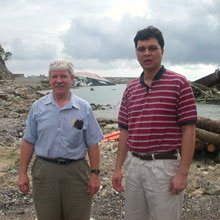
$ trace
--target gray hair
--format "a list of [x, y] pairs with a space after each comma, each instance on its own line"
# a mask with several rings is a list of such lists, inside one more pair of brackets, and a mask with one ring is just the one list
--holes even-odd
[[63, 70], [68, 70], [68, 71], [70, 75], [70, 76], [74, 75], [74, 66], [72, 62], [68, 60], [64, 59], [55, 59], [57, 60], [53, 60], [50, 64], [49, 69], [49, 77], [52, 71]]

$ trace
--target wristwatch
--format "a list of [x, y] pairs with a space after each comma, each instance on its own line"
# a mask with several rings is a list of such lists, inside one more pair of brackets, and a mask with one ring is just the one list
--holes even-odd
[[100, 170], [98, 169], [94, 169], [89, 172], [94, 173], [98, 175], [100, 174]]

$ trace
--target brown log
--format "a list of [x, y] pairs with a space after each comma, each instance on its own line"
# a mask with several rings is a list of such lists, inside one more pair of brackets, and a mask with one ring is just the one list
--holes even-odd
[[201, 151], [204, 150], [206, 145], [205, 142], [202, 141], [197, 138], [196, 139], [195, 147], [196, 149], [197, 150]]
[[219, 134], [220, 134], [220, 120], [213, 120], [208, 118], [202, 117], [198, 117], [196, 125], [196, 127], [202, 129], [213, 132]]
[[215, 152], [217, 149], [217, 147], [213, 144], [208, 144], [207, 149], [208, 152]]
[[200, 140], [210, 144], [214, 144], [215, 146], [219, 148], [220, 144], [220, 134], [218, 134], [208, 131], [198, 128], [196, 128], [196, 138], [198, 138]]

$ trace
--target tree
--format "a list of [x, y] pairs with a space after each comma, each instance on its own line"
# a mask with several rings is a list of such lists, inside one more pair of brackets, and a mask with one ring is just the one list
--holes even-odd
[[6, 61], [10, 59], [12, 55], [12, 53], [8, 51], [5, 51], [1, 44], [0, 45], [0, 56], [1, 60]]

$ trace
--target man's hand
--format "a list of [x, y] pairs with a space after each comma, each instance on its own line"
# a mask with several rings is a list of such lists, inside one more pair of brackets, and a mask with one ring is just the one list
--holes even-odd
[[177, 174], [177, 175], [173, 177], [169, 186], [169, 190], [170, 190], [172, 194], [178, 194], [186, 188], [188, 183], [187, 175], [185, 175]]
[[191, 125], [185, 125], [181, 127], [182, 133], [182, 137], [181, 156], [180, 165], [178, 170], [176, 174], [172, 179], [169, 186], [169, 190], [174, 194], [177, 194], [184, 190], [187, 186], [188, 182], [187, 178], [189, 173], [189, 168], [193, 157], [195, 146], [195, 136], [196, 138], [195, 125], [193, 124], [189, 124]]
[[96, 194], [99, 190], [100, 184], [100, 180], [98, 175], [94, 173], [91, 173], [90, 176], [88, 183], [88, 188], [87, 192], [90, 193], [91, 197], [93, 197], [95, 193]]
[[122, 192], [123, 191], [123, 187], [121, 183], [122, 181], [123, 176], [122, 171], [114, 171], [112, 179], [113, 188], [118, 192]]
[[26, 174], [21, 174], [19, 175], [18, 184], [20, 191], [26, 195], [28, 194], [30, 190], [29, 179], [28, 175]]
[[20, 191], [27, 195], [29, 193], [30, 189], [30, 184], [28, 174], [27, 176], [28, 165], [32, 157], [34, 150], [34, 144], [28, 142], [24, 140], [23, 140], [21, 149], [20, 158], [20, 164], [19, 175], [18, 184]]

